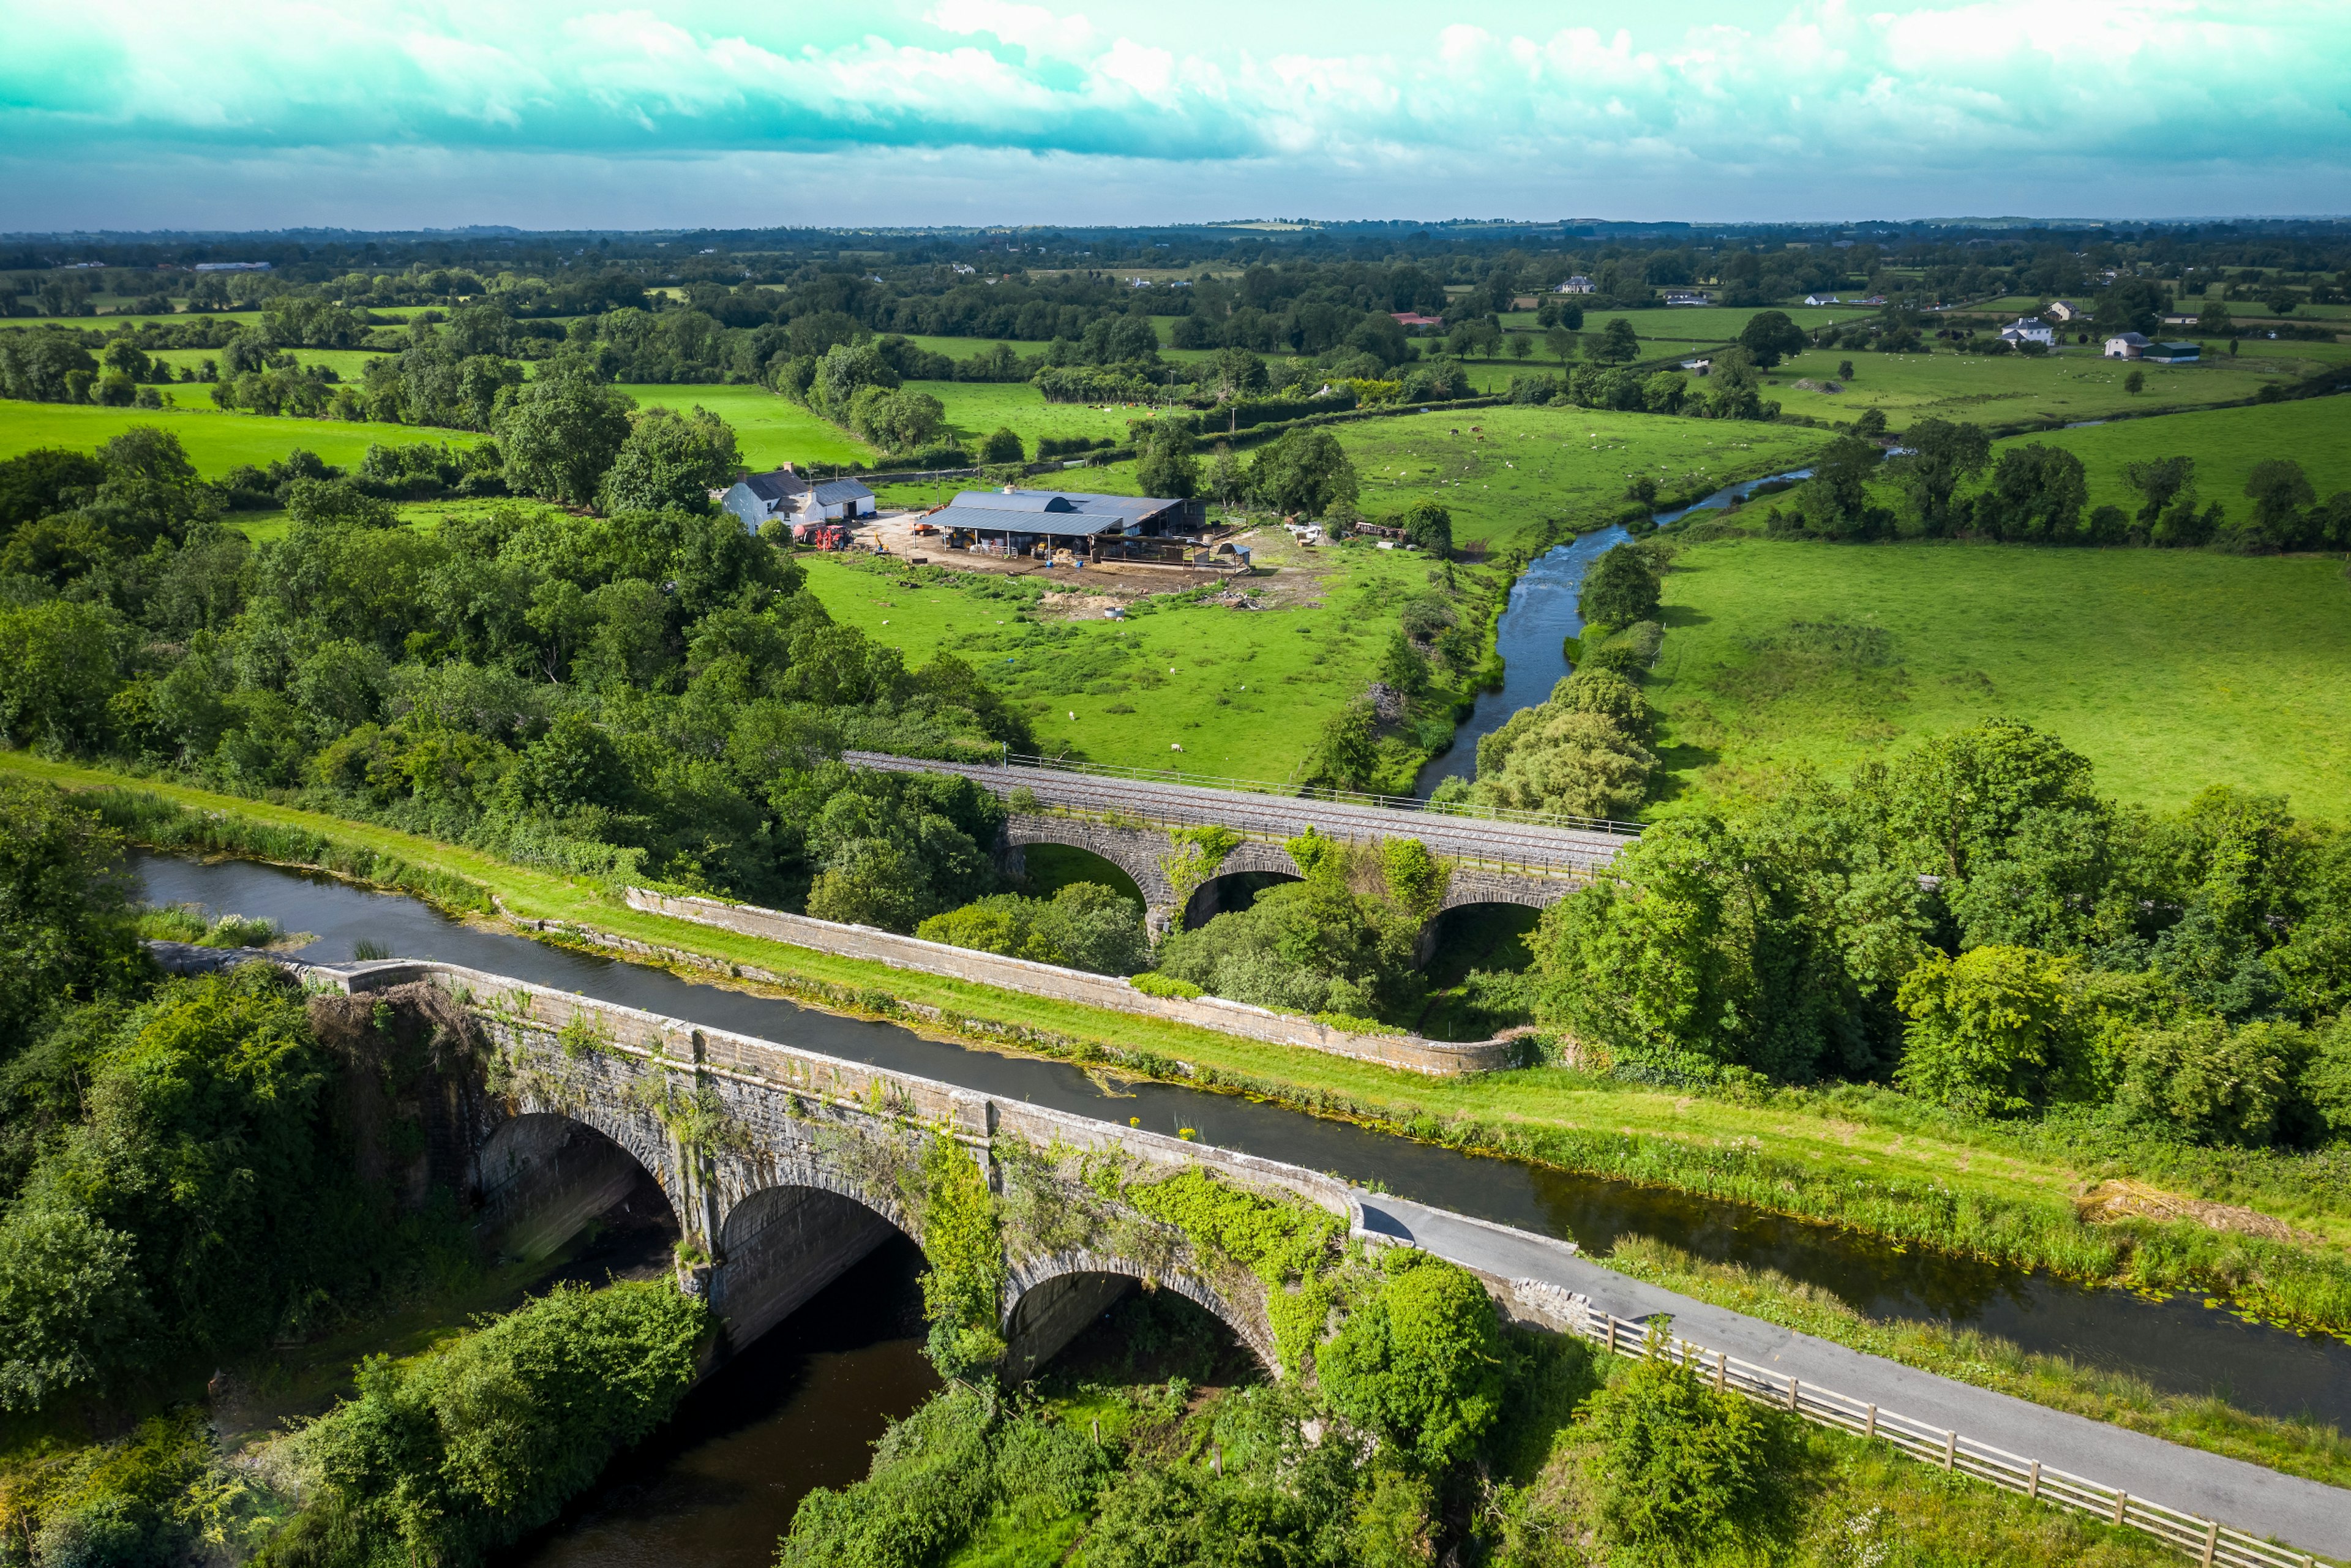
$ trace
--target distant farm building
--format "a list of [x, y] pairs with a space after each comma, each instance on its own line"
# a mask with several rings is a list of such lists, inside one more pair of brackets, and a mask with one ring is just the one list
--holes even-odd
[[1416, 329], [1441, 329], [1444, 324], [1442, 319], [1426, 316], [1414, 311], [1390, 312], [1393, 319], [1402, 327], [1408, 330]]
[[811, 481], [787, 464], [772, 472], [745, 476], [724, 493], [719, 504], [755, 534], [766, 521], [780, 519], [799, 529], [802, 527], [874, 516], [874, 495], [863, 483], [852, 479]]
[[2150, 362], [2170, 364], [2200, 362], [2200, 344], [2196, 342], [2161, 341], [2147, 345], [2141, 357]]
[[2069, 323], [2086, 318], [2088, 312], [2083, 308], [2064, 299], [2059, 299], [2053, 302], [2043, 313], [2048, 319], [2060, 323]]
[[1803, 304], [1809, 307], [1834, 306], [1841, 303], [1840, 299], [1833, 294], [1812, 294], [1805, 297]]
[[1574, 275], [1557, 286], [1555, 292], [1566, 295], [1588, 295], [1598, 293], [1598, 287], [1592, 278], [1582, 275]]
[[1664, 303], [1668, 307], [1700, 307], [1711, 305], [1712, 299], [1702, 291], [1687, 290], [1668, 290], [1664, 297]]
[[2044, 347], [2054, 347], [2055, 330], [2050, 324], [2033, 318], [2019, 318], [2003, 328], [1999, 335], [2003, 340], [2018, 346], [2027, 342], [2037, 343]]
[[2105, 339], [2103, 350], [2104, 357], [2133, 360], [2142, 358], [2150, 347], [2150, 340], [2137, 331], [2127, 331]]

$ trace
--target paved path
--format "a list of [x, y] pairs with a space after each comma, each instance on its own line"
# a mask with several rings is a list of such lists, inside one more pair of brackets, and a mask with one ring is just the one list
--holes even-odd
[[1402, 1238], [1450, 1260], [1503, 1278], [1538, 1280], [1584, 1294], [1596, 1306], [1629, 1320], [1670, 1313], [1675, 1334], [1698, 1344], [1978, 1439], [2077, 1475], [2255, 1535], [2272, 1536], [2302, 1551], [2351, 1558], [2351, 1492], [1950, 1380], [1769, 1323], [1632, 1279], [1579, 1256], [1559, 1241], [1385, 1196], [1359, 1192], [1368, 1229]]

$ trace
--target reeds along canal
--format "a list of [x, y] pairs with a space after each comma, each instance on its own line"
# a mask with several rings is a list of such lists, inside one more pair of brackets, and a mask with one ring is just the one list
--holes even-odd
[[927, 1038], [897, 1024], [857, 1019], [454, 922], [415, 900], [272, 866], [142, 855], [136, 862], [150, 903], [199, 903], [213, 912], [274, 917], [284, 929], [319, 934], [302, 956], [327, 962], [347, 959], [361, 940], [400, 955], [449, 961], [1089, 1116], [1126, 1122], [1337, 1174], [1419, 1202], [1577, 1241], [1589, 1254], [1603, 1255], [1623, 1236], [1646, 1235], [1710, 1260], [1771, 1269], [1834, 1294], [1869, 1316], [1970, 1327], [2033, 1351], [2141, 1377], [2164, 1392], [2220, 1396], [2240, 1408], [2265, 1416], [2312, 1416], [2351, 1428], [2351, 1343], [2246, 1322], [2189, 1293], [2154, 1301], [2121, 1290], [2091, 1288], [1977, 1260], [1939, 1255], [1729, 1204], [1423, 1144], [1268, 1102], [1147, 1080], [1115, 1085], [1065, 1061], [989, 1051]]

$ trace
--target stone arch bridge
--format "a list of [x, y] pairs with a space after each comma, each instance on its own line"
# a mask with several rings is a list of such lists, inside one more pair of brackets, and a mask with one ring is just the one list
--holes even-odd
[[[1544, 908], [1604, 870], [1638, 830], [1635, 824], [1495, 821], [1357, 801], [1306, 798], [1119, 777], [1036, 765], [953, 763], [851, 750], [842, 758], [852, 766], [883, 771], [946, 773], [973, 779], [1012, 806], [999, 852], [1015, 870], [1027, 846], [1048, 842], [1086, 850], [1126, 872], [1144, 895], [1151, 929], [1163, 933], [1186, 918], [1215, 913], [1215, 880], [1244, 873], [1301, 875], [1283, 843], [1311, 829], [1327, 837], [1354, 842], [1412, 837], [1446, 862], [1450, 873], [1437, 914], [1472, 904], [1505, 903]], [[1241, 837], [1204, 883], [1183, 886], [1170, 869], [1182, 869], [1186, 846], [1173, 835], [1186, 828], [1226, 827]]]
[[454, 1002], [486, 1038], [486, 1093], [465, 1093], [462, 1163], [482, 1236], [521, 1256], [548, 1251], [652, 1177], [684, 1233], [677, 1261], [681, 1287], [707, 1297], [720, 1323], [720, 1354], [747, 1344], [898, 1231], [924, 1242], [922, 1156], [942, 1139], [1006, 1200], [999, 1314], [1007, 1372], [1021, 1376], [1055, 1354], [1121, 1295], [1139, 1285], [1177, 1291], [1220, 1318], [1270, 1368], [1277, 1366], [1263, 1285], [1245, 1270], [1197, 1252], [1180, 1233], [1078, 1179], [1090, 1162], [1116, 1161], [1128, 1183], [1199, 1166], [1246, 1190], [1320, 1206], [1361, 1233], [1363, 1215], [1343, 1182], [1275, 1162], [1065, 1113], [451, 965], [401, 959], [333, 967], [293, 966], [311, 988], [361, 996], [429, 986], [438, 1011]]

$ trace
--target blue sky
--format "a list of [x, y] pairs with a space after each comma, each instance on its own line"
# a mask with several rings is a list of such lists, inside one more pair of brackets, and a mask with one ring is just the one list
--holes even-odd
[[1986, 0], [1970, 4], [1411, 4], [1187, 0], [1181, 5], [1017, 4], [997, 1], [551, 5], [519, 0], [415, 5], [405, 0], [8, 0], [0, 68], [0, 228], [719, 225], [1188, 221], [1251, 216], [1722, 218], [2304, 214], [2351, 212], [2351, 2]]

